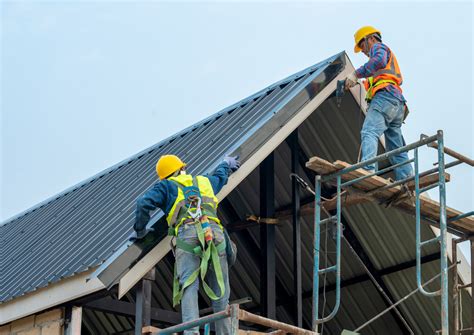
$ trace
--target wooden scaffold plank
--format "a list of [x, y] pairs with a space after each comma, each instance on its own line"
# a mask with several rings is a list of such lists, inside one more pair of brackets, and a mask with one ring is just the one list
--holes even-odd
[[[401, 186], [394, 186], [378, 191], [378, 188], [385, 187], [393, 183], [389, 180], [378, 176], [372, 176], [352, 184], [341, 196], [343, 206], [353, 205], [371, 201], [385, 202], [401, 194], [402, 190]], [[333, 163], [331, 163], [319, 157], [313, 157], [307, 162], [306, 166], [319, 174], [324, 175], [330, 174], [351, 166], [351, 164], [339, 160]], [[420, 195], [421, 215], [435, 221], [439, 221], [439, 203], [431, 199], [424, 195]], [[474, 219], [471, 217], [466, 217], [447, 224], [450, 226], [461, 231], [474, 232]], [[408, 197], [392, 204], [393, 207], [403, 209], [410, 212], [415, 212], [414, 200]], [[371, 173], [363, 169], [358, 169], [345, 174], [341, 177], [344, 182], [353, 180]], [[420, 188], [432, 185], [438, 182], [439, 174], [435, 173], [420, 178]], [[452, 208], [448, 207], [446, 208], [448, 220], [463, 213]], [[336, 205], [336, 198], [327, 201], [323, 201], [322, 205], [328, 210], [334, 209]], [[407, 189], [414, 190], [415, 186], [414, 180], [406, 183]], [[450, 182], [450, 175], [445, 172], [445, 178], [446, 182]]]

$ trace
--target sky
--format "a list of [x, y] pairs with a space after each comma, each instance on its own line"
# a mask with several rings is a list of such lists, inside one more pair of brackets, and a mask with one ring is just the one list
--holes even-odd
[[[403, 89], [411, 111], [403, 130], [407, 142], [417, 141], [421, 133], [432, 135], [439, 129], [444, 129], [446, 146], [474, 158], [473, 69], [473, 1], [354, 2], [320, 1], [207, 2], [117, 1], [0, 1], [0, 83], [1, 165], [0, 223], [9, 218], [129, 157], [192, 124], [286, 77], [345, 49], [356, 68], [366, 61], [365, 55], [353, 53], [353, 33], [362, 25], [372, 25], [381, 30], [384, 41], [395, 53], [404, 77]], [[474, 170], [464, 165], [450, 170], [452, 182], [448, 184], [448, 205], [462, 211], [474, 209]], [[433, 151], [422, 163], [422, 167], [430, 168], [437, 157]]]

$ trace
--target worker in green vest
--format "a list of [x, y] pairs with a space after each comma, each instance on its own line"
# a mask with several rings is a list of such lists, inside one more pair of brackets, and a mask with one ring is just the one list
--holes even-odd
[[[198, 293], [200, 280], [205, 292], [211, 300], [214, 312], [222, 311], [228, 306], [230, 293], [227, 258], [231, 244], [217, 215], [218, 200], [216, 195], [227, 182], [229, 175], [240, 167], [239, 157], [226, 157], [210, 176], [194, 176], [187, 174], [185, 169], [186, 165], [180, 158], [174, 155], [164, 155], [157, 161], [156, 170], [160, 180], [149, 190], [137, 200], [136, 215], [134, 228], [139, 239], [145, 235], [145, 227], [150, 218], [150, 212], [160, 209], [165, 213], [168, 226], [168, 233], [176, 238], [175, 261], [175, 271], [173, 287], [173, 306], [181, 301], [182, 321], [187, 322], [199, 318]], [[216, 334], [230, 334], [230, 321], [226, 319], [216, 322]], [[197, 327], [184, 332], [184, 334], [200, 334]]]

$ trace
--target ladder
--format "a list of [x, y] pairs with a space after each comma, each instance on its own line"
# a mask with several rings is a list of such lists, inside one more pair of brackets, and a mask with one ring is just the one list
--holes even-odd
[[[314, 248], [312, 314], [312, 330], [317, 333], [319, 325], [332, 319], [337, 314], [340, 304], [341, 276], [341, 239], [342, 231], [341, 216], [342, 206], [341, 195], [342, 191], [361, 191], [354, 188], [354, 185], [370, 178], [389, 172], [398, 167], [408, 164], [414, 163], [415, 169], [413, 176], [364, 192], [371, 200], [381, 192], [393, 189], [414, 181], [415, 185], [416, 250], [416, 272], [417, 290], [429, 297], [441, 296], [441, 335], [449, 334], [448, 301], [448, 268], [447, 235], [448, 225], [474, 215], [474, 211], [454, 216], [448, 220], [446, 206], [446, 190], [445, 169], [464, 163], [474, 166], [473, 160], [458, 153], [444, 146], [443, 132], [439, 130], [434, 136], [421, 135], [420, 140], [405, 146], [385, 153], [368, 160], [341, 168], [335, 168], [322, 173], [316, 169], [318, 173], [315, 178]], [[440, 243], [441, 254], [440, 279], [441, 288], [435, 292], [426, 291], [422, 282], [421, 255], [422, 247], [432, 243]], [[421, 194], [434, 188], [439, 188], [439, 216], [437, 220], [431, 219], [430, 223], [439, 224], [440, 236], [421, 242], [421, 219], [428, 219], [421, 214], [422, 210]], [[335, 230], [336, 256], [334, 265], [320, 268], [321, 226], [335, 224]], [[336, 277], [335, 288], [335, 301], [333, 309], [326, 315], [320, 315], [319, 308], [319, 286], [320, 276], [329, 274], [334, 272]], [[418, 148], [426, 145], [437, 149], [437, 167], [423, 172], [419, 172], [419, 159]], [[323, 205], [321, 193], [322, 183], [336, 184], [335, 206], [336, 214], [332, 216]], [[396, 154], [414, 151], [414, 158], [405, 161], [380, 170], [378, 168], [379, 163]], [[438, 177], [435, 182], [423, 187], [420, 186], [420, 178], [438, 172]], [[371, 173], [367, 172], [360, 176], [350, 175], [355, 171], [371, 164], [376, 166], [375, 172]], [[445, 165], [445, 153], [457, 159], [457, 160]], [[321, 209], [325, 212], [328, 217], [321, 220]], [[324, 254], [327, 258], [327, 249]]]

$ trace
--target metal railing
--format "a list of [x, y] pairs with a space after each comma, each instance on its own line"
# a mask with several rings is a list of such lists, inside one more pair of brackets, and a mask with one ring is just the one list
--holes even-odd
[[[443, 132], [439, 130], [436, 135], [430, 136], [422, 135], [419, 141], [413, 143], [385, 153], [368, 160], [352, 165], [338, 171], [324, 175], [317, 175], [315, 179], [315, 214], [314, 237], [313, 300], [312, 330], [316, 332], [319, 324], [329, 321], [335, 316], [340, 306], [341, 260], [341, 212], [342, 208], [341, 201], [341, 189], [345, 187], [351, 187], [355, 184], [370, 177], [386, 173], [396, 168], [413, 162], [415, 166], [414, 175], [366, 192], [367, 196], [415, 180], [415, 206], [416, 228], [416, 258], [417, 290], [430, 297], [441, 295], [441, 326], [443, 335], [449, 334], [448, 305], [448, 269], [447, 246], [447, 224], [474, 214], [472, 211], [447, 220], [446, 205], [445, 169], [463, 163], [474, 165], [472, 160], [444, 146]], [[421, 279], [421, 248], [425, 245], [439, 241], [441, 252], [441, 289], [435, 292], [429, 292], [424, 289]], [[426, 241], [421, 241], [421, 205], [420, 198], [421, 194], [435, 187], [439, 188], [439, 220], [440, 236]], [[336, 227], [336, 260], [334, 265], [320, 268], [320, 256], [321, 226], [335, 221]], [[327, 316], [319, 315], [319, 275], [335, 272], [336, 278], [335, 301], [333, 309]], [[378, 163], [400, 153], [407, 153], [412, 150], [414, 151], [414, 158], [391, 166], [348, 181], [342, 183], [342, 177], [360, 168]], [[321, 186], [323, 182], [333, 182], [335, 178], [337, 191], [336, 198], [336, 215], [321, 221], [321, 209], [325, 210], [321, 203]], [[435, 148], [438, 152], [437, 167], [420, 173], [419, 168], [419, 161], [418, 148], [425, 145]], [[420, 177], [438, 172], [438, 182], [420, 189]], [[458, 160], [445, 165], [444, 157], [445, 153]]]
[[250, 313], [240, 308], [238, 304], [229, 305], [226, 310], [208, 315], [192, 321], [169, 327], [165, 329], [148, 332], [148, 334], [171, 334], [184, 331], [196, 327], [204, 327], [204, 334], [210, 334], [210, 323], [225, 319], [230, 319], [231, 330], [230, 335], [237, 335], [239, 331], [239, 320], [253, 323], [268, 327], [269, 328], [288, 333], [300, 335], [318, 335], [311, 331], [294, 326], [274, 320]]

